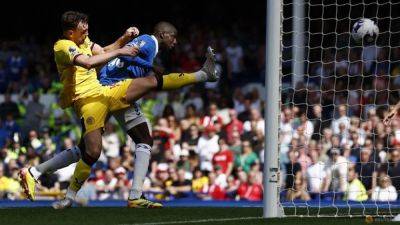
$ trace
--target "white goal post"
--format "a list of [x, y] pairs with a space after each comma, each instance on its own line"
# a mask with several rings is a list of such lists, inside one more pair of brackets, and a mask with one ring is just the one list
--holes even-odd
[[281, 7], [282, 5], [280, 0], [267, 0], [267, 18], [266, 41], [266, 47], [267, 51], [266, 58], [266, 80], [265, 78], [266, 96], [265, 116], [266, 120], [265, 133], [264, 170], [264, 205], [263, 216], [266, 218], [271, 218], [281, 216], [279, 197], [279, 125], [280, 103], [280, 69], [281, 59], [280, 55], [281, 49]]

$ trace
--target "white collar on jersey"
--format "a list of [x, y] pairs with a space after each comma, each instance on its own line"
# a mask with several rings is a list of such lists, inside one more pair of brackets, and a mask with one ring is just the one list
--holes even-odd
[[158, 41], [154, 35], [151, 35], [151, 38], [154, 40], [155, 44], [156, 48], [155, 46], [155, 52], [156, 50], [155, 55], [157, 55], [159, 49], [158, 45]]

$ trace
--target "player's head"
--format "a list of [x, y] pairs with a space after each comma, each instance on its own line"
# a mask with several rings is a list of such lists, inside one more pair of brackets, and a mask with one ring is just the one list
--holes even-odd
[[176, 35], [177, 37], [177, 30], [175, 26], [168, 22], [162, 21], [158, 23], [157, 23], [154, 28], [154, 36], [156, 36], [159, 42], [159, 44], [170, 49], [174, 47], [177, 42]]
[[85, 40], [88, 35], [88, 17], [86, 14], [74, 11], [67, 11], [62, 15], [61, 20], [61, 25], [64, 37], [74, 42], [78, 45], [82, 44]]

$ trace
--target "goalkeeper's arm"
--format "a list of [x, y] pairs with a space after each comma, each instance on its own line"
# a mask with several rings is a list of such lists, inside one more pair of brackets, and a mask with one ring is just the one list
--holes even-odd
[[391, 122], [394, 117], [399, 113], [400, 109], [400, 100], [394, 107], [386, 116], [383, 121], [385, 125], [390, 125]]

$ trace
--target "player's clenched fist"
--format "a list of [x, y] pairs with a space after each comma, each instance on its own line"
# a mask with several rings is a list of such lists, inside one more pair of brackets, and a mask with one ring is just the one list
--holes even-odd
[[139, 29], [135, 27], [129, 27], [126, 31], [124, 35], [127, 38], [131, 39], [137, 37], [139, 34]]
[[126, 46], [120, 49], [119, 50], [120, 55], [129, 56], [136, 56], [138, 54], [139, 50], [139, 48], [135, 46]]

